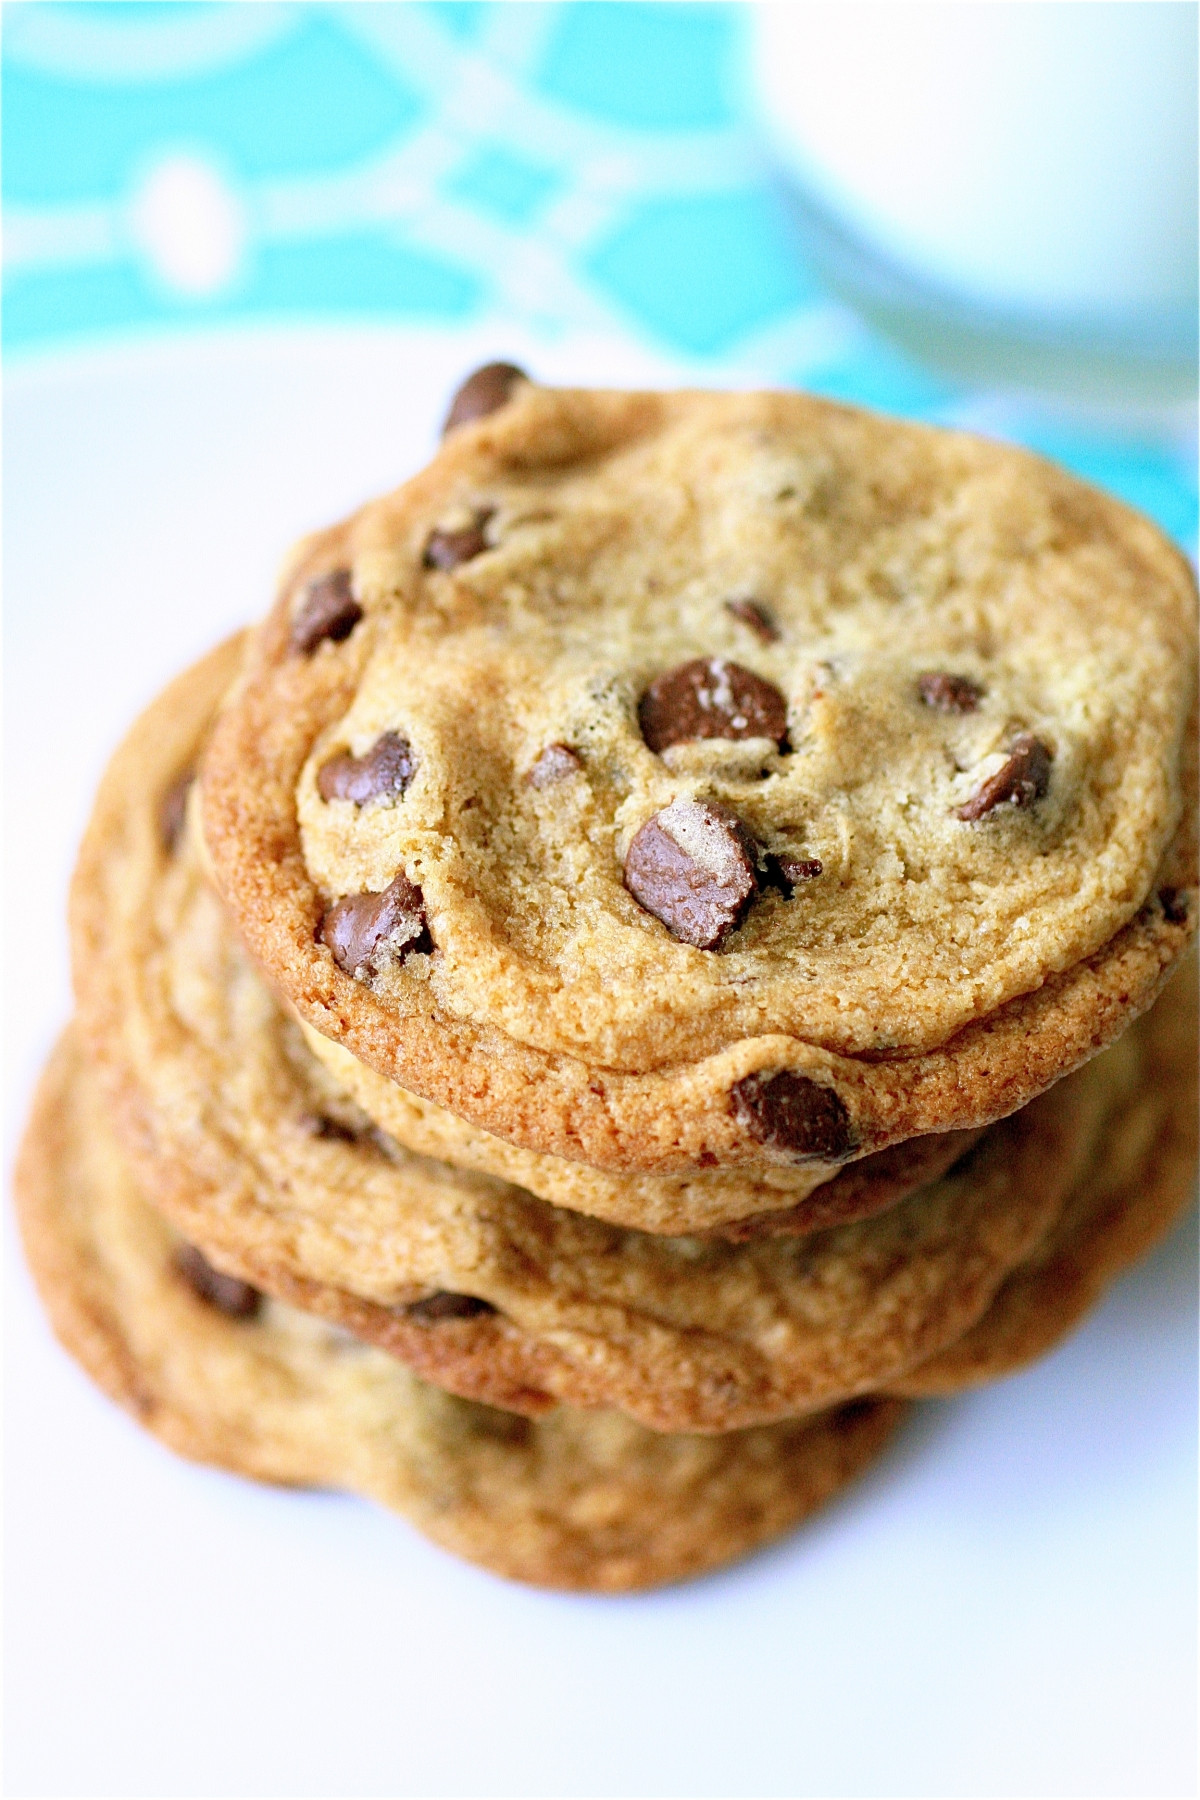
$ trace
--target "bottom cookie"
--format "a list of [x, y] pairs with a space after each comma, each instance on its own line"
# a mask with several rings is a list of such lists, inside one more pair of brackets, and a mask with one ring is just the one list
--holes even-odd
[[1197, 1091], [1197, 959], [1191, 952], [1150, 1011], [1133, 1028], [1140, 1040], [1141, 1070], [1136, 1089], [1105, 1120], [1082, 1177], [1075, 1183], [1057, 1222], [1031, 1256], [1006, 1278], [983, 1318], [954, 1343], [889, 1386], [890, 1391], [914, 1398], [942, 1396], [1008, 1375], [1048, 1352], [1080, 1321], [1116, 1276], [1156, 1246], [1195, 1197], [1198, 1136]]
[[44, 1074], [17, 1167], [21, 1227], [36, 1281], [59, 1339], [102, 1387], [174, 1450], [268, 1482], [345, 1488], [396, 1509], [441, 1545], [502, 1575], [550, 1587], [611, 1592], [649, 1587], [693, 1576], [743, 1556], [787, 1531], [853, 1478], [882, 1446], [906, 1408], [896, 1400], [856, 1401], [813, 1418], [715, 1435], [660, 1434], [619, 1413], [561, 1407], [537, 1421], [457, 1398], [424, 1382], [388, 1356], [293, 1308], [233, 1286], [203, 1294], [203, 1264], [189, 1266], [185, 1246], [140, 1194], [112, 1133], [95, 1081], [68, 1034]]

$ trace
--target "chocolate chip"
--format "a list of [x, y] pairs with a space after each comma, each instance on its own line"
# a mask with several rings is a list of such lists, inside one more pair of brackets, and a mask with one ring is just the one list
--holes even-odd
[[345, 567], [316, 579], [308, 585], [305, 595], [291, 628], [290, 645], [295, 653], [311, 654], [322, 640], [343, 641], [362, 617], [362, 609], [351, 593], [351, 571]]
[[955, 814], [961, 820], [971, 822], [978, 820], [1001, 805], [1010, 804], [1018, 808], [1028, 808], [1047, 793], [1050, 780], [1052, 753], [1047, 746], [1031, 734], [1022, 733], [1013, 740], [1007, 760]]
[[561, 743], [554, 743], [543, 749], [529, 770], [525, 780], [536, 789], [541, 789], [557, 783], [582, 768], [581, 758], [571, 746]]
[[659, 676], [645, 692], [639, 705], [639, 722], [646, 745], [657, 754], [674, 743], [712, 738], [736, 740], [767, 737], [782, 747], [786, 739], [787, 721], [786, 701], [778, 689], [749, 670], [722, 658], [691, 660]]
[[847, 1109], [835, 1089], [792, 1071], [781, 1071], [773, 1074], [755, 1073], [741, 1079], [730, 1091], [735, 1116], [750, 1135], [765, 1146], [808, 1158], [837, 1161], [856, 1147]]
[[516, 383], [528, 379], [524, 371], [513, 364], [501, 361], [484, 365], [468, 376], [454, 395], [443, 428], [443, 436], [456, 427], [494, 413], [506, 404]]
[[791, 898], [795, 885], [803, 881], [814, 879], [823, 873], [823, 863], [817, 858], [800, 858], [785, 854], [768, 853], [766, 858], [767, 870], [764, 882], [779, 889], [786, 898]]
[[968, 677], [938, 671], [921, 673], [916, 680], [921, 700], [927, 706], [939, 712], [950, 714], [969, 714], [976, 710], [985, 690]]
[[410, 954], [431, 948], [422, 892], [400, 872], [384, 892], [350, 895], [333, 904], [324, 914], [318, 932], [319, 940], [328, 947], [339, 967], [359, 980], [375, 975], [392, 962], [401, 962]]
[[309, 1135], [318, 1139], [354, 1143], [358, 1142], [358, 1135], [354, 1130], [328, 1114], [320, 1113], [306, 1113], [301, 1116], [300, 1123], [303, 1130]]
[[475, 1296], [443, 1290], [405, 1308], [406, 1316], [420, 1323], [434, 1323], [445, 1320], [466, 1319], [495, 1313], [497, 1309], [491, 1303]]
[[779, 628], [771, 611], [761, 602], [748, 598], [729, 599], [725, 603], [726, 609], [733, 617], [746, 626], [764, 643], [776, 642], [780, 636]]
[[175, 1268], [198, 1298], [232, 1318], [249, 1319], [257, 1315], [262, 1299], [260, 1292], [247, 1282], [219, 1271], [211, 1265], [197, 1247], [186, 1244], [179, 1247], [174, 1258]]
[[423, 557], [424, 567], [450, 571], [490, 549], [483, 531], [494, 510], [487, 509], [477, 513], [472, 525], [455, 530], [434, 529], [427, 540]]
[[1158, 890], [1158, 897], [1165, 920], [1173, 924], [1185, 924], [1189, 916], [1189, 898], [1187, 890], [1169, 886], [1165, 886]]
[[157, 817], [160, 837], [165, 849], [169, 852], [175, 849], [186, 819], [188, 797], [194, 777], [194, 770], [190, 768], [179, 774], [160, 798]]
[[378, 799], [396, 800], [403, 795], [415, 772], [416, 759], [408, 740], [397, 732], [384, 733], [360, 758], [344, 752], [322, 765], [317, 778], [318, 790], [323, 800], [344, 799], [361, 806]]
[[758, 845], [736, 813], [716, 803], [678, 799], [643, 824], [629, 844], [624, 867], [624, 884], [641, 906], [661, 920], [676, 939], [700, 949], [715, 950], [741, 920], [758, 888]]

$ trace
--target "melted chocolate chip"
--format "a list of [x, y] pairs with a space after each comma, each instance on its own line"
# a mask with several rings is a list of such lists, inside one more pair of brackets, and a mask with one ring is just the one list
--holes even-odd
[[968, 677], [938, 671], [922, 673], [917, 679], [919, 695], [925, 705], [939, 712], [950, 714], [969, 714], [976, 710], [984, 690]]
[[361, 806], [378, 799], [395, 800], [403, 795], [415, 772], [416, 759], [408, 740], [397, 732], [384, 733], [360, 758], [344, 752], [322, 765], [317, 778], [318, 790], [323, 800], [344, 799]]
[[1158, 889], [1158, 898], [1165, 919], [1170, 923], [1178, 925], [1187, 923], [1189, 915], [1189, 896], [1187, 890], [1169, 886]]
[[257, 1315], [263, 1296], [249, 1283], [216, 1270], [195, 1246], [185, 1244], [179, 1247], [174, 1258], [175, 1268], [197, 1297], [231, 1318], [249, 1319]]
[[313, 580], [307, 587], [303, 601], [291, 627], [290, 644], [294, 653], [311, 654], [322, 640], [343, 641], [362, 617], [362, 609], [351, 593], [351, 571], [345, 567]]
[[497, 1309], [490, 1303], [478, 1297], [450, 1291], [442, 1290], [405, 1308], [405, 1315], [417, 1322], [424, 1324], [456, 1319], [467, 1319], [495, 1313]]
[[327, 946], [341, 969], [359, 980], [376, 975], [391, 962], [402, 962], [408, 955], [431, 948], [422, 892], [400, 872], [384, 892], [350, 895], [333, 904], [324, 914], [318, 932], [318, 939]]
[[762, 603], [750, 598], [738, 598], [725, 601], [725, 608], [733, 617], [746, 626], [764, 643], [776, 642], [780, 636], [779, 628], [771, 611]]
[[691, 660], [659, 676], [643, 694], [638, 710], [639, 722], [646, 745], [657, 754], [675, 743], [714, 738], [735, 740], [769, 738], [782, 748], [787, 736], [787, 702], [777, 688], [749, 670], [722, 658]]
[[832, 1161], [843, 1158], [856, 1147], [848, 1111], [835, 1089], [789, 1070], [771, 1074], [755, 1073], [741, 1079], [730, 1091], [735, 1117], [754, 1139], [770, 1148], [789, 1152], [799, 1157]]
[[186, 819], [188, 797], [194, 777], [194, 770], [189, 768], [178, 776], [165, 791], [159, 803], [157, 818], [160, 837], [165, 849], [169, 852], [175, 850]]
[[571, 746], [561, 743], [555, 743], [546, 747], [539, 755], [527, 773], [526, 780], [536, 790], [556, 784], [580, 769], [582, 765], [579, 755]]
[[796, 884], [821, 876], [824, 864], [817, 858], [800, 858], [785, 854], [767, 853], [767, 873], [763, 880], [776, 888], [790, 899]]
[[477, 513], [472, 524], [457, 530], [434, 529], [427, 540], [423, 556], [424, 567], [449, 572], [490, 549], [483, 529], [492, 516], [492, 508]]
[[624, 871], [625, 886], [642, 907], [659, 919], [677, 940], [704, 950], [715, 950], [742, 919], [758, 888], [758, 846], [738, 815], [717, 803], [677, 800], [643, 824], [629, 844]]
[[1010, 804], [1018, 808], [1029, 808], [1049, 790], [1052, 753], [1045, 744], [1031, 734], [1022, 733], [1013, 740], [1007, 760], [955, 814], [960, 820], [971, 822], [978, 820], [1002, 805]]
[[529, 379], [524, 371], [514, 364], [500, 361], [484, 365], [468, 376], [454, 395], [443, 428], [443, 436], [458, 426], [492, 414], [507, 403], [517, 382]]

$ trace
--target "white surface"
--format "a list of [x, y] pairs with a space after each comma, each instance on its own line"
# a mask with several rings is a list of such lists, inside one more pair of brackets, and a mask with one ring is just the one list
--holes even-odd
[[818, 200], [870, 244], [914, 274], [981, 304], [1116, 323], [1135, 322], [1143, 311], [1196, 307], [1197, 9], [1171, 0], [1142, 3], [963, 4], [961, 0], [788, 0], [755, 7], [754, 73], [778, 152]]
[[[268, 1491], [175, 1460], [98, 1395], [51, 1342], [17, 1253], [8, 1257], [6, 1791], [21, 1795], [1178, 1795], [1194, 1784], [1196, 1412], [1194, 1227], [1185, 1227], [1047, 1363], [998, 1389], [924, 1409], [866, 1481], [796, 1537], [739, 1568], [670, 1593], [625, 1600], [574, 1599], [522, 1591], [453, 1561], [392, 1517], [349, 1499]], [[396, 479], [422, 458], [456, 377], [486, 354], [528, 352], [513, 334], [455, 337], [290, 333], [60, 360], [9, 372], [6, 418], [8, 1101], [17, 1127], [38, 1064], [68, 1008], [63, 900], [72, 854], [105, 753], [162, 681], [219, 635], [266, 606], [274, 563], [290, 539]], [[602, 380], [654, 372], [622, 346], [591, 343], [529, 352], [539, 373]]]

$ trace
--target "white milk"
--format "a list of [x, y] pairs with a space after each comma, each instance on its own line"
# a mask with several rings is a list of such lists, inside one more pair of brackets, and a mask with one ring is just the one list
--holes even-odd
[[780, 160], [821, 215], [900, 275], [986, 316], [1137, 345], [1145, 354], [1193, 355], [1197, 298], [1197, 9], [1187, 0], [957, 0], [893, 0], [797, 0], [753, 7], [752, 67], [764, 119]]

